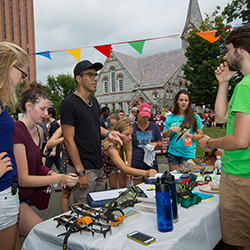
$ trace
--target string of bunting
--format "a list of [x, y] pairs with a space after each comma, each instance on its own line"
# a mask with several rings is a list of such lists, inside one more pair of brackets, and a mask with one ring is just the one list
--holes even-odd
[[[179, 39], [180, 34], [174, 34], [172, 35], [168, 35], [160, 37], [151, 38], [138, 40], [130, 41], [120, 42], [109, 44], [93, 46], [88, 46], [77, 48], [60, 50], [48, 51], [50, 50], [46, 51], [31, 53], [30, 55], [39, 55], [47, 58], [51, 60], [52, 60], [51, 55], [51, 53], [60, 52], [66, 51], [67, 52], [79, 61], [80, 61], [81, 57], [81, 49], [92, 48], [94, 48], [108, 58], [110, 58], [111, 49], [113, 45], [128, 44], [138, 52], [142, 55], [144, 45], [146, 41], [156, 40], [160, 39], [171, 38]], [[217, 31], [236, 28], [243, 25], [241, 24], [239, 25], [235, 25], [235, 27], [230, 27], [226, 28], [207, 31], [195, 33], [204, 39], [212, 43], [218, 40], [222, 36], [220, 35], [216, 37], [215, 36]]]

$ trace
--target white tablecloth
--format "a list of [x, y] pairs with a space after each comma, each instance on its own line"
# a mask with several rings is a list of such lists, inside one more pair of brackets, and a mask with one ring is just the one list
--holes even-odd
[[[102, 249], [113, 250], [128, 249], [130, 250], [137, 249], [154, 249], [189, 250], [187, 249], [194, 250], [198, 249], [207, 250], [212, 250], [221, 239], [221, 233], [219, 213], [219, 197], [216, 193], [214, 199], [210, 201], [203, 201], [187, 209], [183, 208], [179, 209], [179, 221], [174, 225], [174, 229], [172, 232], [162, 233], [157, 230], [156, 214], [142, 212], [142, 217], [125, 225], [122, 224], [112, 229], [112, 235], [108, 233], [105, 240], [102, 234], [95, 233], [94, 238], [90, 232], [86, 232], [71, 234], [68, 241], [68, 248], [75, 250], [89, 249], [93, 250]], [[56, 228], [57, 223], [53, 218], [36, 225], [30, 232], [23, 245], [23, 250], [42, 250], [40, 249], [55, 250], [62, 249], [63, 237], [57, 237], [58, 234], [65, 232], [65, 228], [62, 226]], [[156, 237], [156, 241], [150, 245], [146, 246], [142, 245], [127, 238], [127, 233], [137, 230]], [[148, 191], [147, 193], [150, 198], [155, 195], [154, 191]], [[143, 184], [142, 186], [144, 190], [150, 185]], [[196, 187], [195, 191], [199, 191]]]

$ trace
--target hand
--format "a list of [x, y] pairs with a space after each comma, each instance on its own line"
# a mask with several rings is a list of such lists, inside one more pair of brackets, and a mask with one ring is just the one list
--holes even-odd
[[45, 155], [46, 156], [48, 152], [47, 145], [47, 143], [45, 147], [44, 146], [43, 155]]
[[220, 64], [215, 71], [215, 75], [219, 83], [228, 83], [231, 78], [238, 72], [236, 71], [230, 71], [228, 65], [229, 64], [225, 61], [224, 63]]
[[212, 150], [208, 148], [206, 142], [207, 144], [207, 141], [210, 137], [206, 135], [203, 135], [203, 136], [199, 141], [200, 146], [203, 150], [207, 152], [210, 151]]
[[122, 140], [124, 136], [125, 135], [123, 135], [117, 131], [112, 131], [108, 136], [110, 141], [118, 142], [122, 145], [123, 145], [123, 141]]
[[12, 166], [11, 159], [9, 157], [5, 157], [7, 154], [7, 152], [3, 152], [1, 153], [0, 154], [0, 177], [2, 177], [6, 172], [11, 170], [13, 169]]
[[177, 133], [182, 130], [181, 127], [170, 127], [169, 129], [173, 132]]
[[52, 150], [49, 156], [51, 157], [55, 157], [56, 155], [56, 151]]
[[84, 176], [80, 176], [78, 179], [78, 184], [81, 190], [82, 189], [87, 189], [88, 186], [88, 182], [86, 174]]
[[71, 187], [76, 185], [78, 181], [78, 176], [76, 174], [72, 173], [70, 175], [66, 175], [64, 174], [62, 183], [66, 185], [66, 186], [70, 186]]
[[148, 172], [147, 175], [149, 177], [154, 177], [157, 173], [158, 172], [154, 169], [150, 169], [146, 172]]

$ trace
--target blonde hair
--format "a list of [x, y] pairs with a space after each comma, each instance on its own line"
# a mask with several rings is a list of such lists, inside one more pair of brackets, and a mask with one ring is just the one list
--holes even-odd
[[[12, 106], [16, 103], [16, 99], [11, 70], [13, 66], [20, 68], [24, 67], [27, 64], [28, 60], [28, 56], [26, 52], [20, 47], [19, 46], [12, 43], [6, 42], [0, 42], [0, 102], [1, 100], [3, 106], [5, 106], [7, 102], [8, 103]], [[1, 115], [1, 110], [0, 113]]]
[[[125, 160], [123, 152], [127, 152], [129, 148], [129, 145], [130, 144], [121, 146], [122, 145], [118, 142], [111, 142], [107, 136], [103, 141], [102, 139], [102, 147], [103, 153], [109, 146], [113, 146], [116, 147], [119, 153], [119, 154], [123, 160]], [[130, 127], [132, 127], [132, 125], [130, 121], [129, 120], [121, 119], [116, 122], [116, 123], [113, 130], [121, 133], [126, 130]]]

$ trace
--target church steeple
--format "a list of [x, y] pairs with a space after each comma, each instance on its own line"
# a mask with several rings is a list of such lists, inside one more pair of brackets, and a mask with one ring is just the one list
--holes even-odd
[[190, 0], [187, 15], [186, 22], [184, 27], [183, 32], [181, 36], [182, 42], [182, 47], [184, 50], [188, 46], [188, 42], [186, 40], [189, 31], [193, 29], [198, 29], [202, 20], [202, 16], [200, 10], [198, 2], [198, 0]]

